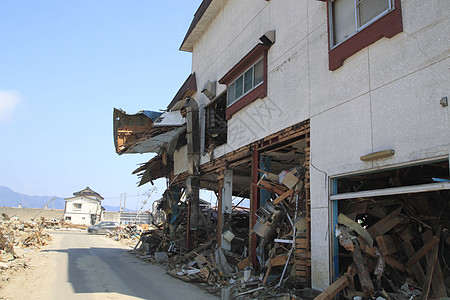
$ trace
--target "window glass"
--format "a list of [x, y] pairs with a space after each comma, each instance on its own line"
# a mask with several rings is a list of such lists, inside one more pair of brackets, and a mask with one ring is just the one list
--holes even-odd
[[262, 59], [254, 65], [254, 76], [255, 78], [254, 83], [254, 87], [263, 81], [264, 74], [263, 73], [263, 61]]
[[235, 100], [234, 93], [235, 95], [235, 83], [231, 83], [233, 84], [229, 85], [227, 93], [228, 99], [228, 105], [231, 105]]
[[263, 81], [264, 78], [263, 59], [260, 59], [259, 61], [248, 69], [242, 74], [232, 83], [228, 85], [227, 94], [227, 102], [228, 106], [229, 106], [241, 98], [246, 94], [250, 92]]
[[359, 0], [357, 1], [358, 11], [358, 16], [359, 26], [362, 26], [369, 22], [385, 11], [389, 9], [389, 0]]
[[235, 85], [235, 100], [242, 96], [243, 94], [243, 77], [242, 75], [236, 80]]
[[340, 43], [352, 35], [356, 32], [355, 17], [355, 13], [354, 0], [334, 0], [332, 3], [332, 13], [333, 39], [332, 44], [335, 45]]
[[253, 85], [253, 67], [252, 67], [244, 73], [244, 93], [246, 93], [252, 89]]

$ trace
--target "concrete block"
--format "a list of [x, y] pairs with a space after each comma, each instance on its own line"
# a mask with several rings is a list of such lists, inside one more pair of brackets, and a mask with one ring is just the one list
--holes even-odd
[[168, 262], [168, 257], [166, 252], [155, 252], [155, 258], [157, 262], [157, 263], [162, 264], [164, 264]]

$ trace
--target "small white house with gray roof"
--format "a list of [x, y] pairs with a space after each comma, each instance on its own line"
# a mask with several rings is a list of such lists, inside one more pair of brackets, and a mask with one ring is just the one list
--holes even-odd
[[73, 193], [74, 196], [65, 199], [65, 212], [64, 217], [65, 221], [73, 224], [88, 225], [86, 226], [92, 225], [96, 223], [101, 220], [102, 211], [101, 202], [104, 198], [98, 193], [94, 191], [88, 187], [78, 192]]

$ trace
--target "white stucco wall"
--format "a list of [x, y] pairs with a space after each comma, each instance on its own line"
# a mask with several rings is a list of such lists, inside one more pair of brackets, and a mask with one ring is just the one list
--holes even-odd
[[[85, 197], [79, 196], [77, 197], [69, 198], [65, 199], [66, 201], [66, 207], [64, 217], [71, 217], [71, 223], [76, 224], [91, 225], [91, 214], [96, 214], [99, 219], [101, 212], [101, 202]], [[81, 209], [75, 209], [73, 204], [81, 204]]]
[[[330, 283], [330, 256], [329, 251], [330, 235], [329, 190], [329, 178], [347, 172], [364, 171], [383, 166], [448, 155], [450, 151], [450, 115], [448, 107], [442, 107], [438, 101], [444, 96], [450, 97], [450, 73], [448, 68], [450, 61], [450, 2], [439, 0], [422, 1], [418, 0], [402, 0], [402, 12], [404, 31], [390, 39], [381, 39], [345, 60], [344, 65], [333, 72], [328, 70], [328, 37], [326, 3], [315, 0], [296, 0], [274, 1], [252, 0], [229, 0], [195, 47], [193, 53], [193, 70], [197, 75], [197, 84], [200, 89], [207, 80], [218, 80], [226, 73], [259, 42], [259, 37], [268, 30], [276, 29], [276, 42], [268, 52], [268, 96], [252, 103], [234, 115], [228, 123], [228, 144], [220, 147], [220, 153], [230, 151], [307, 119], [311, 120], [311, 151], [312, 279], [313, 288], [325, 289]], [[368, 163], [360, 161], [360, 156], [385, 149], [395, 149], [395, 155], [391, 158]], [[200, 92], [195, 97], [201, 105], [209, 101]], [[224, 85], [218, 85], [218, 94], [225, 89]], [[203, 156], [202, 163], [207, 161], [209, 157]]]

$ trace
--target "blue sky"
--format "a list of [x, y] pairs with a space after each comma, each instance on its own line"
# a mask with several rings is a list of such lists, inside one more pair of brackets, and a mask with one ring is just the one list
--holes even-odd
[[[162, 1], [76, 0], [52, 1], [19, 0], [21, 1], [0, 1], [0, 138], [2, 142], [0, 184], [21, 193], [31, 195], [68, 197], [87, 186], [104, 196], [106, 205], [118, 205], [121, 192], [128, 194], [127, 207], [135, 209], [152, 188], [150, 184], [137, 188], [138, 178], [130, 173], [141, 163], [149, 160], [153, 154], [117, 155], [114, 150], [112, 127], [113, 107], [121, 108], [128, 113], [135, 113], [140, 110], [155, 110], [164, 109], [174, 96], [191, 71], [191, 53], [181, 52], [179, 48], [201, 0], [189, 1], [184, 0]], [[156, 200], [165, 189], [165, 180], [157, 180], [157, 191], [152, 194], [150, 200]]]

